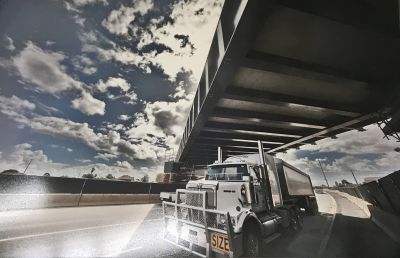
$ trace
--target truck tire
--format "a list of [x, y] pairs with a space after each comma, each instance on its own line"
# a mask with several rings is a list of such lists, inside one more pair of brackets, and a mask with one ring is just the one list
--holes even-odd
[[315, 198], [310, 198], [308, 202], [308, 207], [306, 209], [306, 214], [311, 216], [315, 216], [319, 214], [319, 210], [317, 202]]
[[256, 257], [260, 256], [261, 244], [261, 236], [258, 228], [254, 223], [250, 223], [244, 232], [243, 241], [244, 253], [244, 257]]
[[301, 215], [299, 210], [295, 208], [291, 208], [293, 209], [290, 209], [290, 219], [291, 217], [290, 227], [291, 231], [295, 233], [300, 232], [303, 227], [303, 219]]

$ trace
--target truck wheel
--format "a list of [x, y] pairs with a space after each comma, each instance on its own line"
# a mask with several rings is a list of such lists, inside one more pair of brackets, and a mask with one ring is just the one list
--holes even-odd
[[318, 215], [319, 213], [318, 205], [316, 199], [309, 199], [309, 203], [307, 208], [306, 209], [306, 214], [312, 216]]
[[257, 227], [254, 223], [250, 223], [244, 233], [243, 243], [244, 247], [244, 256], [247, 257], [257, 257], [260, 255], [261, 245], [261, 237], [259, 233], [259, 229]]
[[319, 209], [317, 201], [315, 199], [312, 201], [311, 210], [312, 208], [311, 213], [311, 215], [315, 216], [319, 214]]
[[302, 231], [301, 230], [303, 226], [303, 219], [300, 213], [297, 209], [291, 209], [290, 212], [290, 216], [291, 220], [290, 227], [292, 231], [296, 233], [300, 231]]

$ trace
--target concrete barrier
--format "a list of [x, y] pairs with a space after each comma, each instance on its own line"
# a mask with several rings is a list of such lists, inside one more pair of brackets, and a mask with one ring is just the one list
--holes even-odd
[[363, 210], [365, 214], [369, 217], [371, 217], [369, 206], [372, 206], [372, 204], [359, 198], [344, 192], [339, 191], [335, 190], [324, 190], [328, 192], [333, 192], [338, 194], [346, 198], [356, 205], [362, 210]]
[[161, 203], [160, 199], [159, 194], [83, 194], [79, 202], [79, 206], [105, 205], [128, 204], [136, 204], [157, 203]]
[[69, 194], [57, 193], [55, 194], [0, 194], [0, 210], [32, 209], [43, 208], [65, 207], [82, 206], [107, 205], [130, 204], [160, 203], [159, 194], [81, 194]]

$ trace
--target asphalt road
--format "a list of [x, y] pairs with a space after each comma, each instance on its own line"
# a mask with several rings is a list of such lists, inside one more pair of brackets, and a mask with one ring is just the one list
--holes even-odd
[[[161, 205], [141, 205], [101, 206], [94, 207], [62, 208], [0, 212], [0, 257], [14, 256], [23, 257], [72, 257], [194, 257], [187, 252], [179, 249], [168, 243], [162, 241], [162, 234]], [[321, 214], [314, 217], [305, 217], [304, 222], [304, 228], [299, 234], [293, 235], [286, 234], [266, 245], [263, 256], [267, 257], [330, 256], [365, 257], [369, 255], [376, 257], [392, 256], [399, 253], [392, 241], [370, 221], [366, 219], [362, 211], [347, 200], [334, 195], [318, 194], [318, 198]], [[386, 247], [391, 251], [383, 252]], [[333, 220], [336, 209], [338, 213]]]

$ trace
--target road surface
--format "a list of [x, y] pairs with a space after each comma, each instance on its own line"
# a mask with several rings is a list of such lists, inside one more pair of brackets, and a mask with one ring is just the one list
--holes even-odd
[[[181, 250], [170, 244], [162, 241], [162, 213], [160, 205], [132, 205], [62, 208], [0, 212], [0, 256], [37, 257], [69, 256], [78, 257], [195, 257], [188, 252]], [[378, 257], [393, 256], [400, 253], [394, 242], [372, 223], [361, 210], [346, 199], [334, 194], [317, 194], [321, 214], [317, 216], [304, 218], [304, 230], [295, 236], [285, 235], [264, 246], [264, 256], [282, 257], [299, 256], [331, 256], [364, 257], [369, 256]]]

